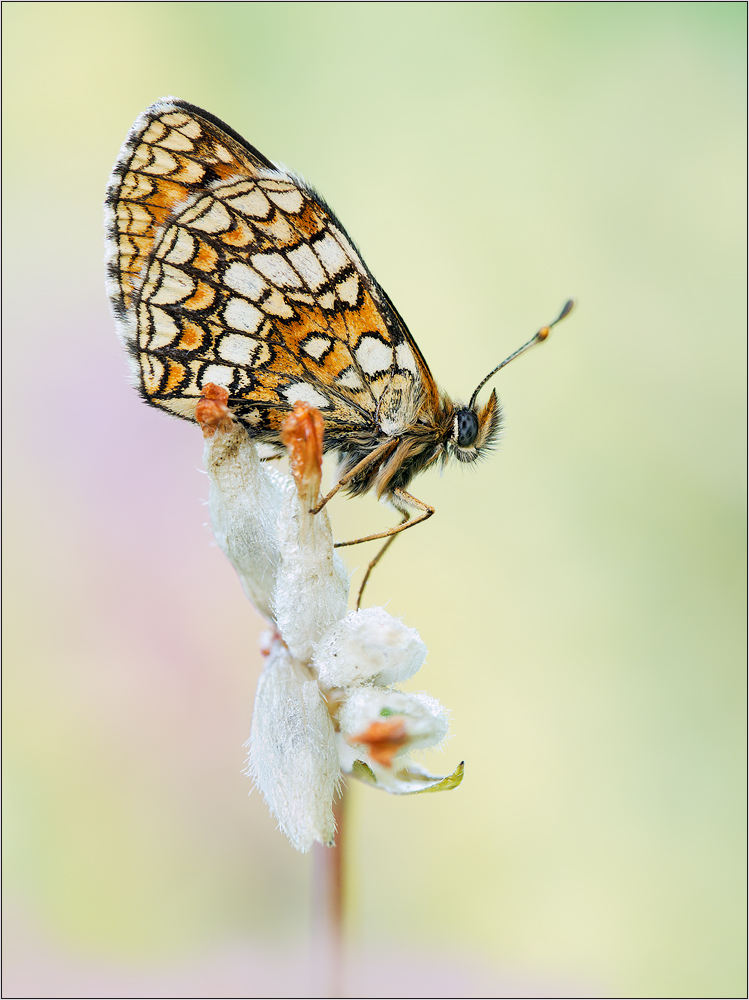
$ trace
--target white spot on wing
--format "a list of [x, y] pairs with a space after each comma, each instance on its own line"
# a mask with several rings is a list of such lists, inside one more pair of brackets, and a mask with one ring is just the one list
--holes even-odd
[[249, 365], [259, 345], [257, 341], [239, 334], [229, 334], [221, 337], [218, 353], [223, 360], [239, 365]]
[[161, 279], [157, 292], [150, 300], [152, 304], [171, 304], [184, 300], [195, 291], [195, 283], [186, 273], [168, 264], [164, 264], [162, 268]]
[[224, 319], [227, 324], [235, 329], [251, 333], [256, 332], [263, 320], [263, 313], [250, 303], [243, 299], [233, 297], [226, 306], [224, 310]]
[[214, 141], [212, 144], [212, 149], [215, 155], [221, 160], [226, 163], [231, 163], [233, 158], [231, 153], [221, 144]]
[[343, 281], [336, 285], [336, 290], [340, 298], [351, 305], [355, 305], [357, 300], [359, 287], [359, 278], [355, 275], [351, 275]]
[[217, 365], [210, 365], [203, 372], [201, 378], [201, 388], [210, 382], [224, 387], [229, 388], [234, 378], [235, 373], [233, 368], [227, 366]]
[[354, 390], [361, 390], [363, 385], [359, 376], [353, 368], [348, 368], [341, 374], [337, 380], [338, 384], [346, 388]]
[[255, 254], [251, 259], [252, 265], [274, 284], [287, 287], [296, 288], [302, 287], [301, 280], [285, 259], [279, 253], [268, 253], [266, 254]]
[[[150, 163], [141, 167], [143, 172], [161, 175], [170, 173], [177, 168], [178, 164], [174, 157], [164, 150], [159, 147], [152, 147], [152, 159]], [[134, 158], [135, 160], [140, 154], [140, 149]]]
[[272, 220], [260, 220], [255, 224], [262, 225], [264, 234], [270, 241], [282, 245], [286, 245], [294, 242], [297, 234], [292, 228], [284, 215], [276, 213]]
[[182, 161], [180, 171], [180, 181], [182, 184], [191, 185], [202, 181], [206, 171], [199, 161], [187, 159]]
[[336, 274], [349, 263], [348, 259], [341, 246], [330, 234], [326, 233], [324, 237], [316, 241], [314, 245], [314, 249], [328, 273], [332, 276]]
[[[200, 127], [196, 121], [188, 119], [183, 115], [176, 115], [167, 116], [163, 119], [167, 124], [172, 124], [178, 127], [180, 132], [192, 138], [197, 138], [201, 133]], [[181, 121], [177, 121], [178, 117]]]
[[293, 309], [289, 304], [283, 294], [278, 289], [273, 289], [270, 294], [265, 300], [263, 304], [263, 308], [266, 313], [286, 319], [294, 318], [295, 314]]
[[301, 209], [303, 205], [303, 197], [300, 191], [295, 188], [284, 191], [267, 190], [268, 196], [272, 202], [284, 211], [294, 214], [298, 213]]
[[150, 125], [142, 134], [140, 138], [141, 141], [150, 144], [158, 142], [166, 133], [166, 128], [160, 121], [153, 121]]
[[246, 194], [232, 198], [227, 199], [228, 203], [240, 211], [253, 218], [263, 219], [267, 217], [271, 210], [271, 206], [268, 200], [263, 193], [258, 188], [254, 188]]
[[[178, 127], [187, 134], [195, 136], [200, 133], [196, 122], [192, 121], [183, 111], [173, 111], [161, 116], [161, 120], [166, 124]], [[190, 131], [187, 127], [192, 124], [197, 131]], [[168, 106], [172, 102], [166, 101], [163, 106]], [[161, 102], [157, 102], [157, 105], [161, 105]]]
[[171, 129], [169, 133], [160, 140], [160, 145], [164, 148], [175, 151], [184, 152], [190, 152], [193, 148], [193, 144], [185, 135]]
[[314, 305], [316, 300], [310, 293], [304, 292], [288, 292], [287, 296], [290, 301], [305, 304]]
[[232, 222], [230, 215], [226, 208], [218, 201], [212, 200], [212, 204], [208, 211], [203, 214], [194, 221], [190, 223], [191, 228], [209, 233], [223, 232], [231, 228]]
[[224, 281], [229, 287], [250, 299], [257, 300], [268, 287], [266, 283], [260, 275], [242, 262], [233, 262], [225, 272]]
[[315, 292], [327, 279], [325, 273], [318, 259], [308, 245], [303, 244], [287, 254], [289, 260], [311, 289]]
[[418, 373], [417, 363], [414, 356], [409, 346], [405, 343], [400, 343], [395, 347], [396, 357], [396, 361], [399, 367], [407, 370], [416, 376]]
[[283, 390], [283, 394], [289, 403], [294, 403], [298, 401], [303, 401], [320, 409], [329, 407], [330, 403], [327, 398], [307, 383], [300, 382], [291, 384]]
[[180, 227], [177, 232], [177, 237], [171, 249], [164, 259], [173, 264], [183, 264], [190, 260], [194, 254], [195, 250], [195, 241], [188, 231]]
[[389, 369], [392, 364], [393, 356], [391, 348], [375, 337], [365, 336], [361, 340], [355, 352], [358, 363], [364, 372], [370, 375]]
[[148, 345], [150, 349], [162, 348], [171, 344], [180, 332], [175, 320], [164, 310], [157, 308], [151, 308], [150, 311], [154, 331], [149, 341]]
[[320, 335], [322, 336], [308, 336], [300, 345], [302, 351], [316, 360], [319, 360], [322, 356], [331, 346], [331, 341], [329, 337]]

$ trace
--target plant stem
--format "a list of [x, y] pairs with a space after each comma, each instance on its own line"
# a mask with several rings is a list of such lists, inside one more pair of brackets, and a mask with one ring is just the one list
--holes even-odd
[[345, 827], [347, 790], [344, 783], [339, 797], [332, 803], [336, 824], [336, 839], [334, 847], [325, 847], [316, 843], [313, 848], [313, 922], [316, 954], [318, 959], [315, 963], [318, 970], [321, 987], [320, 997], [339, 998], [346, 996], [343, 990], [345, 959], [344, 924], [345, 920], [345, 865], [346, 831]]

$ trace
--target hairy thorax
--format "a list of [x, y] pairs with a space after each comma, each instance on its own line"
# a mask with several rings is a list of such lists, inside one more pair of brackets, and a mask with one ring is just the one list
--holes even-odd
[[378, 498], [391, 494], [396, 488], [405, 489], [417, 474], [435, 463], [444, 464], [448, 456], [447, 442], [451, 431], [454, 409], [448, 397], [442, 394], [437, 408], [423, 407], [413, 415], [414, 419], [406, 425], [386, 433], [381, 425], [372, 428], [370, 432], [351, 435], [340, 453], [341, 463], [337, 474], [341, 478], [375, 450], [382, 450], [382, 454], [353, 478], [346, 488], [349, 494], [359, 496], [373, 489]]

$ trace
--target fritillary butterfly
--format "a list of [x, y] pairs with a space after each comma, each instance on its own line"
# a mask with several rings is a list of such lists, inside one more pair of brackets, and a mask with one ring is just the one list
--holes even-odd
[[[193, 419], [204, 388], [211, 383], [229, 391], [228, 407], [268, 456], [282, 454], [281, 424], [297, 400], [313, 404], [324, 418], [324, 450], [338, 453], [340, 465], [336, 484], [317, 509], [342, 487], [355, 496], [371, 491], [391, 501], [404, 517], [398, 526], [356, 541], [388, 537], [429, 517], [435, 509], [405, 491], [415, 474], [452, 457], [467, 464], [480, 458], [496, 440], [502, 416], [495, 390], [481, 407], [476, 400], [481, 387], [505, 364], [548, 336], [552, 322], [483, 379], [467, 405], [454, 402], [438, 388], [425, 360], [392, 302], [371, 274], [340, 222], [319, 195], [301, 178], [268, 159], [218, 118], [184, 101], [168, 97], [156, 102], [137, 119], [114, 167], [106, 199], [108, 288], [118, 329], [134, 363], [140, 393], [148, 403], [179, 417]], [[553, 323], [571, 312], [571, 300]]]

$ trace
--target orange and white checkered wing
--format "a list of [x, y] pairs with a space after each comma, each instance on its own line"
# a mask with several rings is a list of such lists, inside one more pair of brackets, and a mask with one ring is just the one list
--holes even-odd
[[420, 412], [437, 407], [438, 392], [429, 370], [405, 326], [330, 209], [303, 180], [271, 162], [218, 119], [182, 101], [167, 97], [151, 106], [137, 120], [114, 168], [107, 197], [109, 291], [119, 331], [133, 358], [141, 393], [149, 403], [191, 420], [204, 385], [214, 382], [228, 389], [230, 409], [257, 439], [278, 447], [280, 422], [298, 399], [313, 404], [324, 415], [327, 449], [344, 447], [347, 436], [368, 429], [391, 435], [414, 423]]

